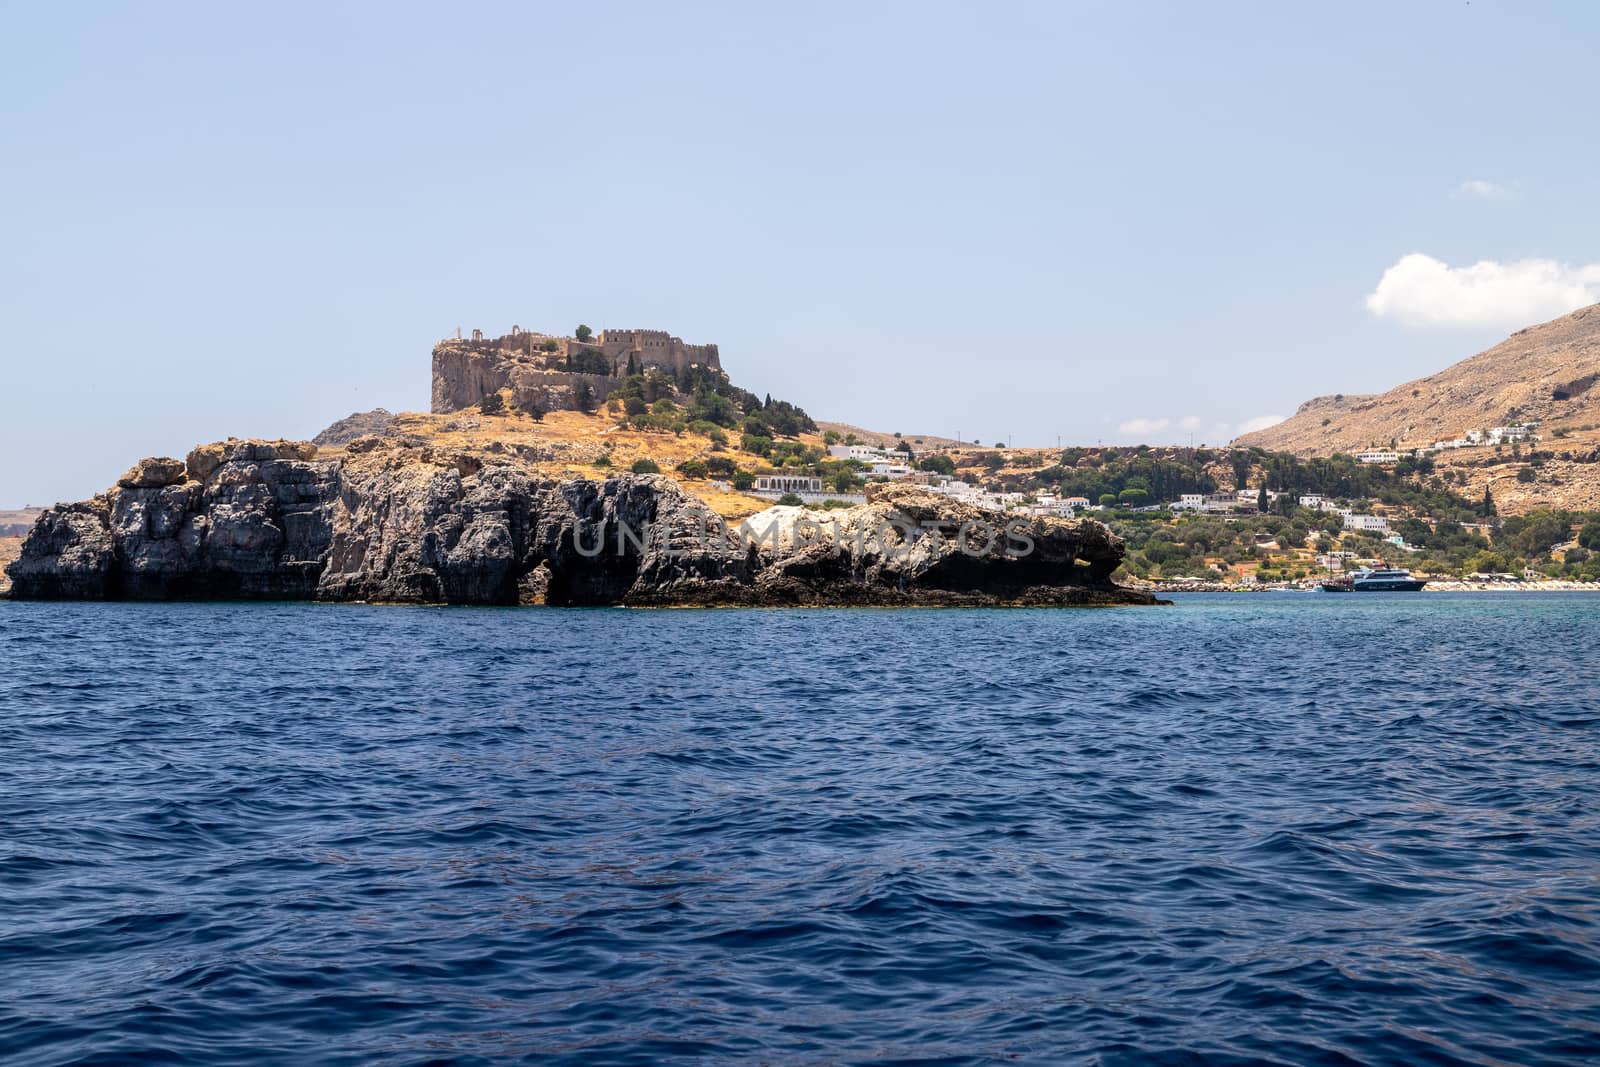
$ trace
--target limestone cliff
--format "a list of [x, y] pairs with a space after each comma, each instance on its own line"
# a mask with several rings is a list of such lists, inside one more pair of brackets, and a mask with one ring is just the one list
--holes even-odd
[[1150, 595], [1116, 587], [1109, 578], [1122, 559], [1122, 542], [1098, 522], [1034, 517], [995, 530], [993, 517], [911, 486], [884, 486], [863, 506], [835, 513], [773, 508], [749, 521], [756, 538], [726, 529], [694, 498], [660, 475], [623, 475], [602, 480], [550, 479], [500, 453], [449, 452], [395, 437], [353, 441], [344, 455], [321, 459], [311, 443], [234, 441], [197, 448], [186, 460], [145, 459], [100, 497], [50, 509], [41, 516], [7, 571], [18, 599], [307, 599], [479, 604], [632, 605], [918, 604], [945, 605], [1152, 603]]

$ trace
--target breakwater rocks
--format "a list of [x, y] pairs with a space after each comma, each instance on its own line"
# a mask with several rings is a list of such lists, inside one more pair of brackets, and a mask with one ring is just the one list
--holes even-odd
[[102, 496], [49, 509], [39, 518], [7, 572], [15, 599], [292, 599], [415, 603], [599, 605], [868, 605], [899, 606], [1092, 605], [1160, 603], [1151, 593], [1119, 587], [1109, 579], [1124, 555], [1121, 540], [1094, 520], [997, 517], [911, 485], [878, 485], [865, 505], [829, 512], [774, 506], [731, 529], [669, 478], [627, 474], [600, 480], [551, 480], [501, 454], [444, 451], [393, 439], [365, 437], [328, 459], [307, 441], [233, 441], [196, 448], [185, 460], [147, 458]]

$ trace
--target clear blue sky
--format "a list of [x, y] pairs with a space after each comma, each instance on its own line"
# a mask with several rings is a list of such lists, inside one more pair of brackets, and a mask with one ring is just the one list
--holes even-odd
[[1192, 4], [404, 5], [3, 5], [5, 56], [0, 75], [0, 320], [6, 404], [0, 422], [0, 507], [82, 497], [107, 486], [132, 460], [231, 435], [307, 436], [354, 409], [427, 407], [429, 347], [455, 328], [650, 326], [719, 345], [735, 382], [800, 403], [818, 418], [1022, 443], [1222, 440], [1317, 393], [1380, 390], [1486, 347], [1536, 312], [1545, 319], [1600, 292], [1600, 170], [1593, 128], [1600, 7], [1459, 0], [1397, 4]]

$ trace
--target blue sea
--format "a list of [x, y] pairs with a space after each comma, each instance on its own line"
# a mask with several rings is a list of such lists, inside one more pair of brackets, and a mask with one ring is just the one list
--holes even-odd
[[1578, 1064], [1600, 1057], [1600, 596], [1570, 595], [1373, 595], [1192, 595], [1163, 610], [684, 611], [0, 603], [0, 1060], [7, 1064], [1305, 1064]]

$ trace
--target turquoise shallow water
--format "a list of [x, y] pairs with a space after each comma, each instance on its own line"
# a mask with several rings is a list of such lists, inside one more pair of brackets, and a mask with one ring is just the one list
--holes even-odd
[[22, 1064], [750, 1063], [1579, 1063], [1600, 1058], [1600, 596], [1447, 594], [1186, 596], [1174, 608], [1079, 611], [558, 611], [279, 605], [0, 605], [0, 1061]]

